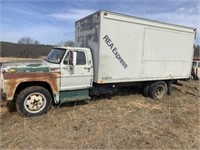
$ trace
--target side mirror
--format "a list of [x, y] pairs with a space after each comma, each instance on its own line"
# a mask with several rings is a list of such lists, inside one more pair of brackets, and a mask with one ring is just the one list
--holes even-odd
[[66, 65], [68, 65], [68, 60], [64, 60], [63, 64], [64, 63]]

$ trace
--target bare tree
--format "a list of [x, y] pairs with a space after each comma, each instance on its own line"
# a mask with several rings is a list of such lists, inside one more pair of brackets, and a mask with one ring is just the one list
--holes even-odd
[[30, 37], [23, 37], [17, 41], [19, 42], [17, 43], [22, 44], [28, 44], [39, 45], [39, 41], [31, 39]]
[[195, 58], [199, 58], [200, 56], [200, 45], [194, 45], [194, 56]]
[[66, 41], [65, 43], [65, 47], [66, 46], [74, 47], [75, 45], [76, 44], [72, 41]]
[[66, 46], [73, 47], [75, 46], [75, 44], [73, 41], [69, 41], [63, 42], [62, 40], [59, 44], [58, 42], [58, 46], [64, 46], [68, 47]]
[[39, 45], [40, 44], [38, 40], [35, 40], [34, 43], [34, 45]]

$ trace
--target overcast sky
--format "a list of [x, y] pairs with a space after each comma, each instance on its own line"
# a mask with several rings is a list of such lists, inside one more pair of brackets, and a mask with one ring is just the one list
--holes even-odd
[[[144, 18], [170, 23], [192, 27], [196, 28], [200, 30], [200, 4], [200, 0], [0, 0], [0, 41], [16, 42], [22, 37], [30, 37], [33, 39], [38, 41], [43, 44], [56, 44], [61, 41], [74, 40], [74, 25], [75, 21], [83, 17], [95, 12], [99, 10], [107, 10]], [[200, 44], [200, 31], [198, 32], [198, 37], [196, 43]]]

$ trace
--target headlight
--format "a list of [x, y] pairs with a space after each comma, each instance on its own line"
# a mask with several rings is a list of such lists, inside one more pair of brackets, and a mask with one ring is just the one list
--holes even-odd
[[15, 69], [1, 69], [1, 73], [3, 74], [10, 73], [16, 73], [18, 71]]

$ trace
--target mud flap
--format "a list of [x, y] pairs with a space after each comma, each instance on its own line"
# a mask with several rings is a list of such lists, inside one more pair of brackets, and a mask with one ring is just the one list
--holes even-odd
[[170, 95], [172, 94], [172, 82], [174, 81], [170, 80], [172, 81], [168, 81], [167, 84], [168, 87], [167, 94]]

